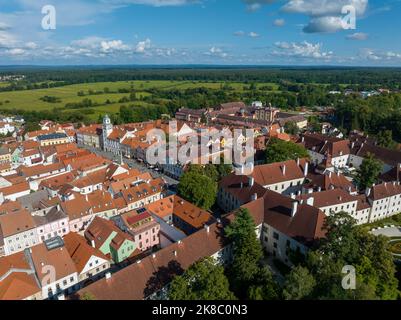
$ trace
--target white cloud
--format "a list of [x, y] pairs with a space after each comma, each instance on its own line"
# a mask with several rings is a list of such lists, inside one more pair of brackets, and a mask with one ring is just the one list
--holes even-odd
[[257, 33], [255, 32], [251, 32], [247, 35], [249, 35], [249, 37], [254, 38], [260, 37], [261, 36]]
[[273, 25], [279, 27], [281, 27], [285, 25], [285, 20], [283, 19], [276, 19], [275, 21], [274, 19]]
[[242, 1], [246, 4], [248, 12], [249, 11], [255, 11], [259, 10], [262, 6], [263, 5], [270, 4], [274, 2], [276, 0], [244, 0]]
[[103, 41], [100, 43], [101, 49], [102, 52], [106, 53], [115, 51], [119, 51], [128, 50], [129, 48], [128, 46], [124, 44], [121, 40], [112, 40], [110, 41]]
[[138, 42], [135, 48], [135, 52], [138, 53], [145, 53], [145, 51], [151, 47], [151, 41], [150, 39], [146, 39], [146, 40]]
[[[342, 8], [347, 5], [353, 6], [355, 8], [357, 17], [363, 16], [366, 12], [369, 0], [285, 0], [285, 4], [281, 8], [281, 12], [306, 15], [309, 19], [308, 23], [304, 26], [304, 32], [309, 33], [319, 33], [336, 32], [342, 29], [340, 19], [344, 16], [342, 13]], [[274, 3], [274, 0], [243, 0], [249, 10], [253, 11], [259, 9], [263, 5]], [[279, 19], [274, 22], [274, 26], [284, 26], [283, 20]]]
[[341, 17], [327, 16], [323, 17], [312, 18], [309, 22], [302, 30], [306, 33], [333, 33], [338, 31], [343, 30]]
[[220, 58], [227, 58], [228, 56], [229, 55], [220, 48], [214, 46], [210, 48], [209, 51], [205, 52], [205, 55], [210, 56], [212, 56]]
[[14, 48], [12, 49], [8, 49], [6, 53], [13, 56], [19, 56], [24, 54], [27, 52], [23, 49], [19, 48]]
[[353, 6], [356, 10], [357, 15], [363, 15], [367, 8], [368, 0], [291, 0], [281, 8], [284, 12], [302, 14], [313, 17], [326, 16], [337, 16], [341, 15], [341, 11], [344, 6], [349, 5]]
[[370, 61], [380, 61], [389, 63], [390, 62], [399, 63], [401, 60], [401, 53], [396, 52], [392, 51], [380, 51], [368, 48], [365, 48], [360, 50], [359, 57]]
[[322, 51], [322, 44], [319, 43], [315, 44], [304, 41], [299, 43], [291, 42], [290, 43], [286, 42], [276, 42], [275, 45], [277, 49], [272, 52], [272, 55], [291, 58], [310, 59], [326, 60], [330, 60], [334, 55], [332, 51]]
[[291, 0], [282, 7], [282, 11], [289, 13], [302, 14], [310, 17], [308, 24], [304, 27], [303, 31], [307, 33], [321, 33], [336, 32], [342, 30], [341, 18], [343, 17], [342, 12], [343, 7], [347, 5], [355, 7], [357, 18], [365, 14], [368, 4], [368, 0]]
[[354, 33], [346, 36], [347, 39], [352, 40], [356, 40], [360, 41], [367, 40], [369, 36], [368, 34], [360, 32], [356, 32], [358, 33]]
[[233, 33], [235, 34], [233, 35], [240, 37], [245, 35], [245, 32], [243, 31], [237, 31]]

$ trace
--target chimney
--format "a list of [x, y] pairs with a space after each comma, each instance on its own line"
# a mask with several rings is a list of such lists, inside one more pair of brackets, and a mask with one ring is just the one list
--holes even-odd
[[251, 197], [251, 201], [254, 201], [258, 199], [258, 197], [257, 193], [254, 193]]
[[318, 192], [321, 192], [322, 190], [321, 186], [318, 187]]
[[367, 188], [365, 192], [366, 196], [369, 197], [371, 192], [371, 188]]
[[253, 187], [254, 183], [254, 178], [251, 176], [249, 176], [249, 186], [252, 187]]
[[311, 206], [315, 205], [314, 204], [314, 197], [311, 197], [307, 199], [307, 204]]
[[206, 230], [208, 234], [210, 231], [210, 226], [205, 224], [204, 227]]
[[105, 274], [105, 278], [106, 280], [111, 278], [111, 274], [112, 273], [108, 272]]
[[175, 250], [174, 249], [173, 253], [176, 258], [177, 255], [177, 251]]
[[92, 238], [91, 242], [91, 246], [94, 248], [96, 248], [95, 242]]
[[286, 165], [284, 165], [280, 168], [282, 168], [282, 173], [285, 177], [286, 171]]
[[304, 172], [304, 176], [305, 178], [308, 174], [309, 164], [307, 161], [305, 164]]
[[300, 160], [301, 159], [297, 158], [297, 163], [298, 167], [300, 164]]
[[294, 193], [291, 193], [290, 195], [291, 199], [295, 199], [296, 197]]
[[294, 217], [296, 215], [298, 207], [298, 201], [293, 201], [292, 204], [291, 217]]

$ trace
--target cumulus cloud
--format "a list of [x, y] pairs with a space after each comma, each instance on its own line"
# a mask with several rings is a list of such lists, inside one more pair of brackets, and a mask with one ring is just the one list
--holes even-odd
[[283, 27], [285, 24], [285, 20], [283, 19], [276, 19], [275, 21], [274, 19], [273, 25], [277, 27]]
[[260, 34], [256, 33], [257, 32], [252, 31], [248, 33], [246, 33], [243, 31], [236, 31], [238, 32], [234, 32], [234, 36], [241, 37], [247, 36], [252, 38], [256, 38], [260, 37]]
[[356, 32], [358, 33], [354, 33], [346, 36], [347, 39], [352, 40], [356, 40], [360, 41], [367, 40], [369, 36], [368, 34], [360, 32]]
[[359, 57], [366, 60], [373, 61], [391, 62], [395, 62], [399, 63], [401, 60], [401, 53], [392, 51], [380, 51], [368, 48], [365, 48], [360, 50]]
[[247, 35], [249, 35], [249, 37], [254, 38], [260, 37], [261, 36], [257, 33], [255, 32], [251, 32]]
[[249, 11], [255, 11], [259, 9], [264, 5], [273, 3], [276, 0], [244, 0], [242, 1], [246, 4], [248, 12]]
[[306, 33], [333, 33], [338, 31], [343, 30], [341, 17], [327, 16], [323, 17], [312, 18], [309, 22], [302, 30]]
[[149, 49], [151, 46], [151, 41], [150, 39], [146, 39], [146, 40], [138, 42], [135, 48], [135, 52], [138, 53], [145, 53], [147, 49]]
[[240, 37], [245, 35], [245, 32], [243, 31], [237, 31], [233, 33], [235, 34], [233, 35]]
[[[309, 21], [304, 27], [303, 31], [307, 33], [320, 33], [335, 32], [342, 30], [341, 19], [343, 17], [342, 10], [344, 6], [354, 6], [358, 18], [364, 15], [367, 9], [369, 0], [285, 0], [285, 4], [281, 7], [281, 11], [287, 13], [304, 15], [309, 17]], [[243, 0], [249, 10], [253, 11], [259, 9], [263, 5], [274, 3], [274, 0]], [[274, 26], [283, 26], [285, 22], [279, 19], [274, 22]]]
[[228, 54], [227, 53], [223, 51], [223, 49], [214, 46], [210, 48], [209, 51], [205, 52], [204, 54], [208, 56], [211, 56], [221, 58], [227, 58], [228, 56]]
[[315, 44], [305, 41], [297, 43], [295, 42], [276, 42], [275, 44], [276, 50], [272, 51], [272, 55], [276, 56], [292, 58], [303, 59], [307, 59], [330, 60], [334, 55], [332, 51], [323, 51], [322, 48], [323, 47], [321, 43], [317, 43]]
[[319, 33], [336, 32], [342, 29], [341, 20], [343, 16], [342, 11], [343, 7], [349, 5], [355, 8], [355, 10], [357, 17], [365, 14], [368, 4], [368, 0], [295, 0], [291, 0], [282, 7], [282, 11], [289, 13], [302, 14], [310, 17], [308, 24], [304, 27], [303, 31], [307, 33]]

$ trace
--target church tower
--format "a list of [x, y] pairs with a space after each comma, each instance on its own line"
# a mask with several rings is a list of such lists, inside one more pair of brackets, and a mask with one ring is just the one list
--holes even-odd
[[110, 117], [107, 115], [105, 115], [103, 119], [102, 134], [103, 145], [103, 149], [107, 151], [107, 138], [111, 133], [113, 130], [113, 126], [111, 122]]

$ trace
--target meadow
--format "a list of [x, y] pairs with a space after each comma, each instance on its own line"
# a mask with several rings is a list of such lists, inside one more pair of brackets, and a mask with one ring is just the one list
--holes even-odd
[[[215, 90], [219, 89], [224, 85], [228, 85], [235, 91], [242, 92], [248, 88], [250, 84], [238, 83], [208, 82], [186, 81], [164, 81], [152, 80], [150, 81], [131, 81], [103, 82], [71, 85], [53, 88], [4, 92], [0, 92], [0, 109], [11, 110], [15, 109], [20, 110], [47, 110], [60, 109], [60, 112], [69, 112], [80, 109], [68, 109], [64, 106], [69, 103], [78, 103], [87, 98], [97, 105], [85, 109], [93, 109], [94, 113], [88, 115], [95, 120], [102, 114], [109, 113], [117, 113], [121, 105], [126, 105], [132, 102], [119, 102], [120, 98], [129, 97], [129, 93], [118, 93], [118, 90], [135, 90], [137, 101], [132, 103], [141, 106], [150, 105], [141, 99], [151, 94], [148, 91], [152, 89], [165, 90], [183, 90], [202, 87]], [[278, 91], [278, 85], [271, 83], [257, 83], [256, 87], [270, 86], [273, 91]], [[56, 102], [47, 102], [42, 100], [45, 96], [57, 98]], [[78, 95], [79, 92], [83, 92], [83, 95]], [[90, 90], [93, 94], [88, 94]], [[107, 93], [104, 92], [107, 87]]]

